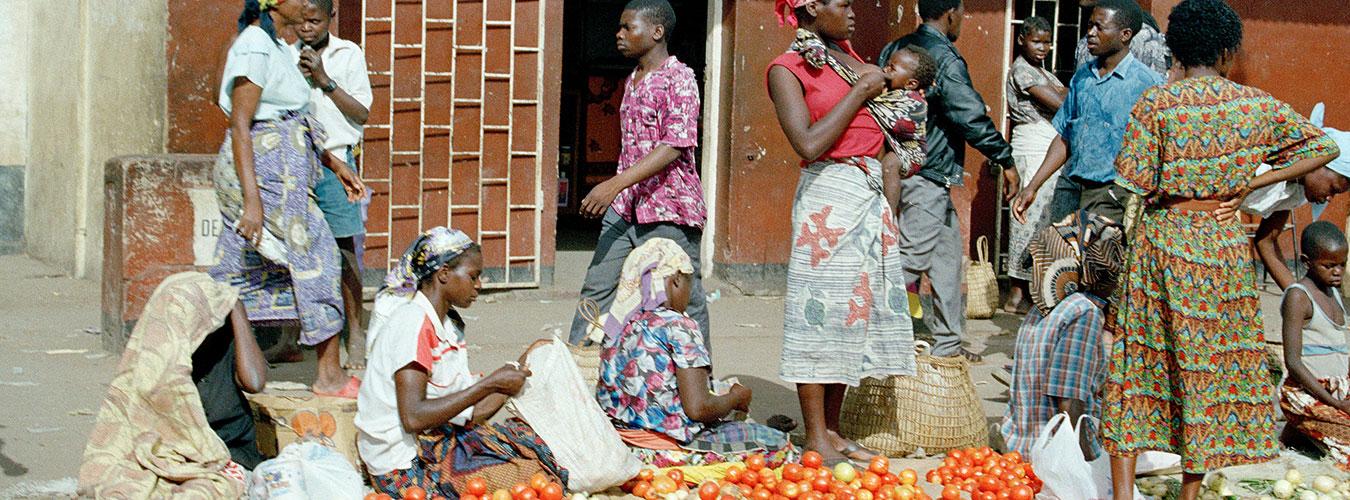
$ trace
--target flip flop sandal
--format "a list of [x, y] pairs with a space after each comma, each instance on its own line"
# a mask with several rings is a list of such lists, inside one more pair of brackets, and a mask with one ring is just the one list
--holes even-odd
[[314, 391], [316, 396], [350, 399], [357, 399], [357, 398], [362, 380], [352, 375], [342, 389], [334, 393], [329, 393]]

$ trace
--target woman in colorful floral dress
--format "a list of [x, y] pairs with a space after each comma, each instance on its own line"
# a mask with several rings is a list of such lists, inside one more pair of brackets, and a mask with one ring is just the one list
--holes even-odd
[[[1111, 349], [1104, 407], [1104, 443], [1111, 456], [1115, 499], [1131, 499], [1136, 454], [1149, 449], [1180, 453], [1184, 472], [1182, 498], [1195, 499], [1206, 471], [1275, 458], [1278, 452], [1274, 431], [1273, 388], [1267, 376], [1261, 315], [1251, 251], [1240, 221], [1214, 216], [1221, 201], [1243, 197], [1253, 189], [1304, 175], [1335, 158], [1337, 147], [1303, 117], [1265, 92], [1227, 80], [1241, 41], [1242, 21], [1223, 0], [1184, 0], [1170, 14], [1167, 42], [1181, 67], [1179, 80], [1146, 90], [1135, 105], [1117, 161], [1118, 184], [1144, 198], [1143, 209], [1130, 237], [1126, 272], [1117, 302], [1120, 310], [1115, 342]], [[1255, 168], [1264, 162], [1276, 168], [1256, 177]]]

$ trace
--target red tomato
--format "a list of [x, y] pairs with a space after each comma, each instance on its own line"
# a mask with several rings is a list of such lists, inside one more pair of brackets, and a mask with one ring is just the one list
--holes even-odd
[[564, 493], [562, 486], [557, 483], [550, 482], [543, 490], [539, 492], [539, 496], [540, 500], [562, 500]]
[[1006, 470], [1003, 468], [996, 465], [992, 465], [986, 469], [987, 474], [996, 477], [1002, 477]]
[[527, 489], [522, 496], [522, 500], [539, 500], [538, 492], [531, 489]]
[[543, 490], [550, 482], [548, 476], [541, 472], [537, 472], [531, 476], [529, 483], [530, 488], [536, 491], [537, 493]]
[[970, 467], [962, 465], [953, 470], [953, 477], [960, 479], [967, 479], [972, 477], [972, 471]]
[[747, 470], [754, 471], [764, 470], [766, 464], [764, 455], [759, 454], [753, 454], [745, 459]]
[[822, 493], [830, 492], [831, 482], [829, 478], [817, 476], [816, 478], [812, 480], [812, 490]]
[[952, 450], [946, 455], [949, 457], [958, 460], [966, 456], [966, 451], [958, 449], [956, 450]]
[[675, 492], [680, 488], [680, 484], [670, 477], [666, 476], [667, 477], [657, 477], [652, 482], [653, 491], [661, 495]]
[[766, 478], [761, 476], [760, 480], [760, 484], [772, 492], [777, 491], [778, 486], [780, 482], [777, 478], [771, 477]]
[[881, 486], [882, 482], [881, 476], [874, 473], [870, 469], [862, 475], [862, 489], [872, 492], [874, 492]]
[[934, 483], [936, 484], [941, 482], [941, 477], [940, 473], [938, 469], [933, 469], [928, 471], [925, 475], [925, 480], [930, 483]]
[[710, 481], [706, 481], [698, 488], [698, 495], [701, 500], [716, 500], [720, 495], [720, 489], [716, 482]]
[[381, 493], [376, 496], [376, 500], [392, 500], [392, 498], [389, 494]]
[[656, 472], [652, 469], [644, 469], [639, 472], [637, 477], [639, 481], [644, 481], [649, 482], [653, 480]]
[[879, 455], [871, 460], [869, 464], [868, 470], [879, 476], [883, 475], [889, 472], [889, 458]]
[[742, 484], [741, 485], [737, 485], [737, 487], [740, 491], [743, 498], [747, 499], [752, 497], [753, 492], [753, 488]]
[[992, 476], [985, 476], [981, 477], [978, 485], [981, 492], [997, 492], [1000, 488], [999, 481]]
[[1023, 460], [1022, 455], [1017, 451], [1011, 451], [1003, 455], [1003, 456], [1011, 462], [1015, 464], [1020, 464]]
[[766, 489], [761, 488], [754, 490], [752, 495], [754, 500], [771, 500], [772, 494]]
[[403, 490], [402, 494], [402, 498], [408, 500], [426, 500], [427, 497], [426, 492], [423, 488], [416, 486], [412, 486]]
[[971, 496], [973, 500], [997, 500], [997, 494], [992, 492], [979, 492]]
[[807, 468], [814, 469], [820, 468], [823, 463], [823, 458], [821, 454], [813, 450], [811, 451], [806, 451], [802, 456], [800, 461], [802, 466]]
[[741, 484], [743, 484], [753, 488], [755, 486], [760, 483], [760, 475], [750, 472], [746, 472], [740, 475]]
[[782, 478], [788, 481], [795, 482], [800, 481], [803, 477], [803, 469], [801, 465], [796, 463], [788, 463], [782, 467]]
[[366, 494], [363, 498], [363, 500], [375, 500], [379, 497], [380, 493], [373, 492]]
[[883, 485], [892, 485], [899, 484], [899, 477], [895, 474], [889, 472], [881, 476], [881, 478]]
[[487, 493], [487, 484], [484, 478], [478, 477], [473, 477], [466, 484], [466, 492], [471, 495], [482, 496]]
[[798, 484], [790, 481], [785, 481], [778, 485], [777, 490], [779, 494], [790, 499], [795, 499], [802, 493]]
[[644, 481], [639, 481], [633, 488], [631, 492], [635, 497], [644, 498], [648, 493], [652, 491], [652, 486], [650, 482]]
[[918, 481], [918, 475], [916, 471], [912, 469], [904, 469], [899, 475], [900, 484], [907, 485], [915, 485]]
[[953, 484], [949, 484], [943, 487], [941, 494], [941, 500], [960, 500], [961, 496], [962, 490]]
[[1004, 488], [1006, 489], [999, 490], [996, 495], [998, 500], [1011, 500], [1011, 490]]
[[529, 485], [525, 483], [517, 483], [512, 485], [510, 489], [511, 496], [513, 500], [523, 500], [526, 491], [531, 491]]
[[742, 478], [743, 468], [739, 466], [731, 466], [725, 473], [725, 480], [734, 484], [740, 483]]
[[1036, 494], [1031, 487], [1023, 485], [1017, 487], [1012, 490], [1011, 497], [1012, 500], [1032, 500]]
[[682, 471], [678, 469], [672, 469], [667, 472], [667, 476], [676, 482], [677, 485], [682, 485], [685, 483], [684, 476]]

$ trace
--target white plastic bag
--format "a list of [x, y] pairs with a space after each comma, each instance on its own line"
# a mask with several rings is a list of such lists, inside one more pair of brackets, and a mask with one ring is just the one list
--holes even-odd
[[335, 499], [358, 499], [364, 496], [362, 478], [343, 455], [333, 448], [310, 440], [287, 445], [276, 458], [265, 461], [256, 468], [251, 478], [248, 493], [250, 500], [303, 500], [312, 498]]
[[[1041, 495], [1062, 500], [1093, 500], [1109, 498], [1110, 476], [1108, 459], [1104, 456], [1095, 461], [1107, 464], [1105, 477], [1100, 477], [1100, 464], [1091, 463], [1086, 460], [1079, 444], [1079, 429], [1072, 425], [1067, 414], [1059, 412], [1046, 423], [1030, 452], [1030, 458], [1038, 477], [1042, 480], [1044, 485]], [[1083, 423], [1080, 417], [1078, 428]]]
[[510, 402], [513, 411], [526, 421], [548, 446], [558, 463], [568, 471], [567, 490], [586, 492], [601, 491], [623, 483], [637, 474], [643, 465], [629, 450], [597, 403], [594, 389], [586, 387], [579, 370], [564, 343], [555, 336], [552, 343], [539, 346], [530, 353], [527, 363], [532, 374], [521, 391]]

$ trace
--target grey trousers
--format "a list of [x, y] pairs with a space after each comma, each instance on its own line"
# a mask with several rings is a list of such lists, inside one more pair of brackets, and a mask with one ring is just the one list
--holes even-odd
[[[590, 299], [596, 303], [600, 314], [607, 312], [613, 300], [624, 262], [633, 249], [653, 238], [666, 238], [675, 241], [690, 256], [694, 270], [693, 282], [687, 314], [697, 322], [702, 332], [705, 348], [712, 350], [706, 299], [701, 282], [700, 248], [701, 229], [671, 223], [631, 224], [610, 208], [602, 219], [602, 228], [594, 255], [587, 272], [580, 295], [582, 299]], [[583, 343], [586, 337], [589, 324], [578, 311], [572, 322], [568, 341], [575, 345]]]
[[953, 356], [959, 352], [964, 331], [965, 307], [961, 289], [963, 248], [958, 216], [951, 199], [949, 189], [930, 180], [916, 175], [902, 181], [899, 245], [902, 263], [909, 283], [916, 283], [920, 276], [926, 274], [933, 287], [933, 313], [924, 317], [925, 324], [934, 336], [935, 343], [930, 352], [933, 356]]

